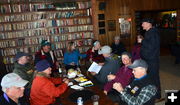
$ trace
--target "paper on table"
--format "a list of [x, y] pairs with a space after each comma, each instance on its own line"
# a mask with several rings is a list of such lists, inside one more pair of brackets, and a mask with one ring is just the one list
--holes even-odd
[[94, 72], [98, 74], [102, 67], [102, 66], [99, 65], [95, 62], [93, 62], [89, 68], [88, 71], [90, 72]]
[[71, 85], [71, 88], [77, 90], [81, 90], [85, 88], [77, 85], [73, 85], [72, 87]]

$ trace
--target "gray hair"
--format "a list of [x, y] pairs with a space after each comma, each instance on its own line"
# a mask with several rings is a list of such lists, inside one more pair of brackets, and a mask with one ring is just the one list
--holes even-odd
[[7, 88], [3, 87], [2, 86], [2, 90], [5, 94], [6, 92]]
[[114, 40], [120, 40], [120, 36], [118, 35], [114, 37]]

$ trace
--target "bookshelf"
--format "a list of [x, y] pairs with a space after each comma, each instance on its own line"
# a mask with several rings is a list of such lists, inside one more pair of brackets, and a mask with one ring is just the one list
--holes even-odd
[[57, 0], [51, 1], [53, 0], [1, 0], [0, 3], [0, 52], [3, 58], [3, 63], [6, 65], [6, 69], [9, 73], [13, 68], [13, 59], [15, 55], [18, 51], [22, 51], [33, 55], [40, 49], [40, 45], [41, 41], [46, 39], [52, 43], [52, 47], [58, 60], [63, 60], [63, 52], [66, 46], [69, 41], [74, 41], [80, 52], [82, 53], [86, 51], [90, 48], [94, 35], [93, 30], [92, 15], [91, 0], [75, 0], [60, 2]]

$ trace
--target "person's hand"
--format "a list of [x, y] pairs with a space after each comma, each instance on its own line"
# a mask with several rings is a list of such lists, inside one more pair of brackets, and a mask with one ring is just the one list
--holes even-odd
[[95, 49], [93, 48], [95, 47], [92, 47], [92, 51], [93, 53]]
[[105, 95], [107, 95], [107, 91], [103, 90], [105, 91], [103, 91]]
[[113, 88], [119, 92], [122, 92], [124, 90], [121, 84], [116, 82], [116, 83], [113, 84]]
[[35, 71], [31, 69], [32, 70], [27, 71], [28, 74], [31, 74]]
[[116, 76], [112, 74], [109, 74], [107, 77], [108, 81], [113, 80], [117, 77]]
[[69, 79], [65, 78], [63, 80], [64, 83], [68, 84], [69, 83]]
[[73, 66], [76, 64], [73, 62], [71, 63], [69, 64]]
[[56, 65], [56, 69], [60, 68], [59, 67], [59, 62], [56, 62], [55, 65]]
[[103, 66], [105, 64], [103, 63], [98, 63], [98, 65]]
[[94, 72], [90, 72], [92, 76], [93, 74], [93, 76], [97, 74]]

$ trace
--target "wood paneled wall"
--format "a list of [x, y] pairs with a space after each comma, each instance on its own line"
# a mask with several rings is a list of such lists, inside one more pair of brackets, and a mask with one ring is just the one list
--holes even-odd
[[[96, 0], [96, 14], [97, 14], [102, 11], [99, 11], [98, 8], [98, 3], [102, 1], [105, 1], [106, 3], [106, 8], [104, 12], [105, 13], [106, 27], [106, 34], [104, 35], [98, 35], [98, 31], [96, 31], [96, 38], [100, 40], [104, 46], [104, 44], [111, 44], [113, 41], [115, 35], [120, 35], [119, 25], [118, 20], [119, 17], [131, 17], [132, 21], [132, 29], [130, 38], [122, 39], [124, 43], [125, 43], [127, 48], [130, 49], [133, 44], [135, 40], [135, 20], [134, 22], [135, 16], [135, 11], [140, 11], [157, 10], [163, 10], [176, 9], [180, 8], [180, 1], [178, 0]], [[107, 25], [108, 20], [115, 20], [116, 22], [116, 31], [108, 31], [108, 23]], [[97, 26], [95, 30], [98, 30], [98, 28]], [[97, 23], [97, 21], [93, 21], [96, 23]]]

